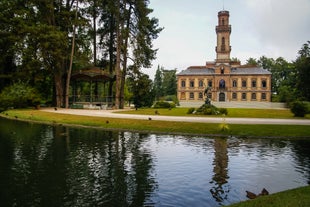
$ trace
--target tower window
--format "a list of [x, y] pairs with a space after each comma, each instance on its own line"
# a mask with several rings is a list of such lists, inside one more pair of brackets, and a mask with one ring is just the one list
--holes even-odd
[[223, 17], [222, 21], [222, 25], [225, 25], [225, 21]]
[[225, 51], [225, 38], [223, 36], [222, 39], [221, 51]]

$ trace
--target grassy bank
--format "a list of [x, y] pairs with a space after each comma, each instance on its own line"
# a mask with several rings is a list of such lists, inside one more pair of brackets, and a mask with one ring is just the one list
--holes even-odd
[[309, 126], [293, 125], [257, 125], [235, 124], [227, 124], [227, 130], [223, 130], [223, 124], [203, 123], [175, 122], [147, 120], [120, 119], [99, 117], [83, 116], [53, 113], [36, 110], [26, 109], [28, 110], [12, 110], [1, 113], [1, 116], [6, 117], [23, 120], [26, 120], [42, 122], [54, 124], [65, 124], [82, 126], [95, 127], [106, 129], [130, 130], [144, 132], [155, 132], [179, 134], [210, 135], [221, 135], [226, 136], [230, 135], [246, 137], [250, 136], [255, 137], [310, 137], [310, 133]]
[[243, 202], [228, 206], [231, 207], [303, 207], [310, 206], [310, 186], [306, 186], [308, 187], [304, 187], [290, 190], [277, 193], [267, 196], [263, 196], [256, 199]]
[[[256, 109], [234, 108], [227, 108], [228, 112], [227, 117], [246, 118], [244, 117], [251, 118], [269, 118], [290, 119], [301, 119], [293, 116], [295, 115], [288, 109]], [[119, 112], [117, 113], [135, 114], [150, 115], [154, 115], [156, 110], [159, 115], [174, 116], [196, 116], [198, 115], [191, 114], [187, 114], [189, 108], [174, 108], [170, 110], [168, 109], [158, 109], [148, 108], [144, 108], [142, 109]], [[310, 119], [310, 114], [309, 114], [304, 118], [309, 119]]]

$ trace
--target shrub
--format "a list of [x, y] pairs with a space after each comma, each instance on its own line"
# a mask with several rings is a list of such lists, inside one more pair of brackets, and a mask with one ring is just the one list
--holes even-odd
[[292, 103], [291, 106], [291, 111], [294, 115], [296, 117], [303, 117], [307, 114], [308, 110], [308, 108], [306, 104], [300, 101], [296, 101]]
[[193, 114], [193, 113], [195, 110], [195, 108], [189, 108], [187, 112], [187, 114]]
[[154, 108], [175, 108], [175, 104], [173, 103], [163, 101], [159, 101], [155, 103], [153, 107]]
[[219, 110], [220, 114], [227, 115], [228, 114], [228, 110], [225, 108], [219, 108]]
[[3, 90], [0, 95], [0, 107], [3, 111], [10, 107], [17, 108], [24, 108], [28, 106], [35, 106], [39, 104], [41, 100], [39, 95], [37, 91], [26, 83], [21, 82], [17, 82], [12, 85], [5, 88]]

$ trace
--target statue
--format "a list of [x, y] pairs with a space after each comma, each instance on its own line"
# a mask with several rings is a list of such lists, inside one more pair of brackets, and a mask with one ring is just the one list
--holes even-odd
[[206, 98], [205, 99], [205, 103], [206, 105], [210, 105], [211, 103], [211, 101], [208, 96], [208, 93], [211, 89], [211, 87], [207, 86], [209, 87], [206, 87], [204, 91], [204, 95]]

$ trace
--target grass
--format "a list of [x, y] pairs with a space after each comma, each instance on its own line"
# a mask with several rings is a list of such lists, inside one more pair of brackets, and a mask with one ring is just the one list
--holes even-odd
[[267, 196], [263, 196], [256, 199], [238, 203], [236, 204], [231, 205], [228, 207], [303, 207], [310, 206], [310, 186], [305, 186], [307, 187], [303, 187], [277, 193]]
[[25, 109], [23, 110], [10, 110], [1, 114], [1, 116], [13, 118], [16, 117], [21, 120], [26, 120], [35, 121], [53, 124], [64, 124], [81, 126], [96, 127], [111, 130], [127, 130], [145, 132], [156, 132], [172, 134], [212, 135], [227, 136], [234, 135], [232, 136], [247, 137], [288, 137], [292, 138], [297, 137], [310, 137], [310, 133], [309, 126], [297, 125], [258, 125], [236, 124], [230, 124], [222, 123], [218, 124], [212, 123], [200, 123], [180, 122], [176, 122], [149, 120], [122, 119], [86, 116], [71, 115], [46, 112], [38, 110]]
[[[246, 117], [251, 118], [270, 118], [289, 119], [299, 119], [293, 116], [295, 115], [288, 109], [256, 109], [234, 108], [227, 108], [228, 112], [227, 117], [235, 117], [242, 118]], [[171, 116], [196, 116], [198, 115], [191, 114], [187, 114], [187, 112], [189, 108], [174, 108], [170, 110], [168, 109], [158, 109], [148, 108], [144, 108], [142, 109], [134, 110], [118, 112], [118, 113], [135, 114], [150, 115], [154, 115], [156, 110], [160, 115]], [[310, 119], [310, 114], [309, 114], [304, 118], [309, 119]]]

